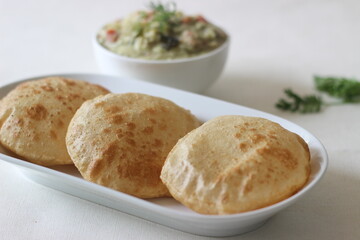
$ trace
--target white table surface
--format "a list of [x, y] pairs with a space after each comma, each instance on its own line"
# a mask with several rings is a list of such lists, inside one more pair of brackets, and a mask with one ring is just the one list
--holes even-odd
[[[257, 1], [243, 0], [210, 0], [204, 1], [178, 0], [178, 7], [189, 14], [202, 13], [211, 20], [227, 29], [232, 38], [229, 58], [223, 76], [203, 94], [275, 114], [292, 121], [307, 129], [320, 139], [327, 149], [330, 159], [328, 171], [319, 184], [307, 195], [297, 203], [274, 217], [265, 225], [256, 231], [228, 239], [316, 239], [320, 240], [337, 239], [360, 239], [360, 105], [351, 104], [328, 107], [322, 113], [305, 115], [285, 113], [274, 108], [274, 104], [282, 94], [284, 88], [291, 87], [302, 93], [314, 93], [312, 76], [316, 74], [360, 78], [360, 2], [356, 0], [269, 0]], [[0, 0], [0, 84], [38, 75], [60, 73], [99, 73], [94, 59], [90, 38], [101, 24], [143, 7], [147, 1], [99, 0], [35, 0], [31, 1], [17, 0]], [[174, 230], [38, 185], [23, 178], [14, 167], [0, 160], [0, 239], [209, 239]]]

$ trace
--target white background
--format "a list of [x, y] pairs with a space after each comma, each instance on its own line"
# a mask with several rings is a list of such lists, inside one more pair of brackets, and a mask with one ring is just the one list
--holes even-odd
[[[178, 8], [189, 14], [201, 13], [210, 20], [225, 28], [231, 35], [230, 55], [224, 72], [220, 79], [203, 94], [272, 113], [293, 121], [311, 132], [323, 142], [329, 154], [330, 164], [327, 173], [320, 183], [303, 199], [274, 217], [265, 225], [256, 231], [228, 239], [360, 239], [360, 124], [360, 105], [350, 104], [327, 107], [321, 113], [305, 115], [284, 113], [274, 108], [274, 104], [282, 94], [284, 88], [290, 87], [301, 93], [314, 93], [312, 75], [325, 75], [351, 77], [360, 79], [360, 2], [355, 0], [267, 0], [210, 0], [204, 1], [178, 0]], [[16, 80], [45, 74], [66, 73], [99, 73], [92, 52], [91, 38], [102, 24], [144, 7], [148, 1], [96, 0], [31, 0], [0, 0], [0, 85]], [[10, 165], [0, 161], [0, 239], [208, 239], [167, 228], [27, 181]]]

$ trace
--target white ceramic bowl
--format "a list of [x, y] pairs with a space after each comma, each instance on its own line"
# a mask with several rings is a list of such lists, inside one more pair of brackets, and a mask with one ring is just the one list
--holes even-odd
[[193, 92], [201, 93], [217, 80], [222, 72], [227, 58], [230, 40], [229, 41], [229, 34], [226, 42], [222, 44], [219, 48], [215, 49], [208, 53], [198, 56], [189, 58], [170, 60], [148, 60], [125, 57], [114, 53], [102, 46], [98, 41], [95, 34], [93, 41], [93, 45], [96, 59], [101, 71], [106, 74], [151, 82], [176, 88]]

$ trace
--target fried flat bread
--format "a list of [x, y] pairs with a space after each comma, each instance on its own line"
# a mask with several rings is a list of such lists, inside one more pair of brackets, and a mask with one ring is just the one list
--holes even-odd
[[161, 179], [168, 188], [173, 197], [194, 211], [205, 214], [233, 214], [261, 208], [278, 202], [291, 196], [304, 186], [310, 174], [310, 156], [308, 146], [301, 137], [285, 129], [278, 124], [262, 118], [239, 116], [220, 116], [205, 123], [179, 140], [168, 156], [161, 173]]
[[126, 93], [124, 94], [110, 94], [87, 101], [79, 109], [70, 123], [66, 139], [68, 151], [79, 171], [86, 180], [129, 194], [142, 198], [150, 198], [170, 195], [160, 179], [160, 173], [164, 162], [168, 153], [180, 138], [193, 129], [199, 126], [199, 122], [191, 113], [172, 102], [162, 98], [136, 93]]
[[73, 163], [68, 155], [65, 143], [65, 137], [68, 125], [75, 112], [81, 105], [84, 101], [109, 92], [109, 91], [99, 86], [82, 81], [69, 79], [61, 77], [50, 77], [48, 78], [25, 82], [20, 84], [3, 98], [0, 103], [0, 141], [3, 146], [27, 160], [34, 163], [47, 166]]

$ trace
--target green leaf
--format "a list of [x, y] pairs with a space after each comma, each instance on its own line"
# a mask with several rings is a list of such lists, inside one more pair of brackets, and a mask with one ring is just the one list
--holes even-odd
[[331, 96], [336, 97], [342, 99], [343, 102], [360, 102], [360, 82], [356, 80], [352, 79], [343, 78], [329, 77], [325, 77], [315, 76], [314, 79], [317, 90], [324, 92], [330, 95]]
[[288, 99], [283, 99], [283, 98], [278, 101], [275, 106], [279, 109], [283, 110], [284, 111], [296, 112], [305, 113], [311, 113], [320, 112], [323, 104], [322, 100], [319, 96], [313, 95], [304, 96], [302, 97], [297, 94], [290, 89], [285, 89], [284, 91]]
[[158, 31], [163, 34], [169, 34], [169, 32], [173, 25], [177, 24], [172, 21], [174, 17], [176, 14], [176, 4], [172, 2], [168, 2], [167, 4], [163, 4], [160, 2], [154, 3], [156, 2], [150, 2], [149, 7], [154, 13], [154, 15], [152, 21], [154, 22], [158, 22], [159, 24]]

